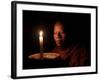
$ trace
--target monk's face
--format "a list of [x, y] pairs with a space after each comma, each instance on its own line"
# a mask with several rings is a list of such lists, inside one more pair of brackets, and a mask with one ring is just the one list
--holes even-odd
[[54, 40], [56, 44], [56, 46], [61, 47], [59, 46], [63, 46], [66, 35], [64, 31], [64, 28], [62, 24], [60, 23], [56, 23], [54, 26]]

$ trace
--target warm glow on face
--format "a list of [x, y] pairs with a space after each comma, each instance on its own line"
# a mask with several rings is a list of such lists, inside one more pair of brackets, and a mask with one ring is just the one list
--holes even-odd
[[64, 26], [60, 23], [56, 23], [54, 26], [54, 39], [57, 47], [58, 46], [63, 46], [63, 45], [66, 35], [64, 31]]

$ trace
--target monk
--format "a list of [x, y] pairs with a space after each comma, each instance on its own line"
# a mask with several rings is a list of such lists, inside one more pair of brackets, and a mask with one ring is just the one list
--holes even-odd
[[58, 57], [62, 60], [67, 60], [68, 64], [68, 66], [84, 66], [89, 64], [87, 63], [88, 61], [87, 62], [88, 58], [85, 48], [80, 47], [79, 44], [67, 46], [65, 44], [65, 40], [67, 36], [67, 35], [64, 29], [64, 25], [60, 22], [59, 21], [55, 23], [54, 26], [54, 35], [53, 35], [55, 43], [56, 43], [56, 47], [52, 50], [52, 52], [57, 53], [60, 55]]

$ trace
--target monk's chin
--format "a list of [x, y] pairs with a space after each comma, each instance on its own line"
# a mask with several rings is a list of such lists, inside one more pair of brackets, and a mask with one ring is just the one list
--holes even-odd
[[57, 47], [62, 47], [62, 44], [56, 44]]

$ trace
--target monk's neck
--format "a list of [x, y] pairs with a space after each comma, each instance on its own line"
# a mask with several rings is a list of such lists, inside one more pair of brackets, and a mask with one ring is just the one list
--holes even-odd
[[59, 50], [63, 50], [65, 48], [62, 46], [56, 46], [55, 48]]

